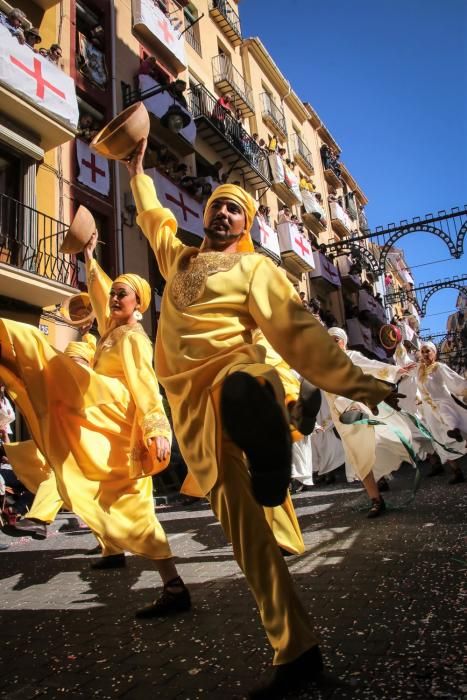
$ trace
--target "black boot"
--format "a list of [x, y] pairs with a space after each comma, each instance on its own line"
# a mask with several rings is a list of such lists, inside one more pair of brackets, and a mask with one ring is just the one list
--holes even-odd
[[174, 614], [190, 610], [191, 606], [191, 600], [189, 592], [181, 578], [178, 576], [164, 585], [162, 593], [153, 603], [137, 611], [134, 616], [138, 619], [146, 619], [164, 617]]
[[16, 537], [25, 536], [29, 536], [34, 539], [41, 540], [46, 539], [47, 535], [47, 527], [45, 522], [36, 519], [22, 518], [13, 525], [7, 526], [8, 534]]
[[368, 519], [373, 519], [379, 517], [384, 513], [386, 509], [386, 505], [383, 498], [380, 496], [379, 498], [375, 498], [371, 499], [372, 505], [367, 515]]
[[454, 428], [456, 429], [448, 430], [447, 433], [448, 437], [452, 438], [458, 442], [462, 442], [463, 440], [462, 434], [458, 428]]
[[272, 507], [280, 505], [285, 501], [291, 476], [291, 468], [292, 454], [290, 429], [285, 419], [282, 408], [276, 400], [272, 388], [268, 383], [264, 385], [245, 372], [235, 372], [227, 377], [222, 387], [221, 408], [223, 426], [234, 443], [238, 445], [247, 456], [252, 482], [252, 487], [255, 498], [261, 505]]
[[385, 477], [381, 477], [377, 483], [379, 491], [382, 492], [386, 492], [390, 490], [389, 484]]
[[91, 565], [91, 569], [96, 570], [100, 570], [116, 568], [121, 568], [126, 566], [126, 559], [124, 553], [120, 553], [118, 554], [104, 556]]
[[290, 422], [304, 435], [310, 435], [313, 431], [316, 422], [316, 418], [321, 406], [321, 391], [309, 382], [303, 379], [300, 385], [300, 390], [298, 399], [293, 404], [289, 410]]
[[279, 665], [275, 667], [272, 677], [267, 681], [250, 692], [248, 696], [250, 700], [279, 700], [287, 696], [293, 692], [297, 693], [308, 690], [312, 684], [320, 682], [323, 674], [323, 664], [320, 650], [318, 646], [314, 646], [305, 652], [296, 659], [288, 663]]
[[433, 477], [444, 473], [444, 468], [441, 462], [436, 462], [431, 465], [431, 468], [427, 475], [429, 477]]
[[448, 483], [451, 485], [457, 484], [465, 482], [465, 478], [461, 469], [459, 468], [455, 470], [454, 469], [454, 473]]

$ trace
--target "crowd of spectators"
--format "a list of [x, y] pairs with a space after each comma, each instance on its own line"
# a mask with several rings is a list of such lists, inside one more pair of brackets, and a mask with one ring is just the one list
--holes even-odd
[[31, 26], [24, 12], [18, 8], [14, 8], [7, 14], [0, 12], [0, 24], [7, 28], [11, 35], [15, 37], [21, 45], [29, 47], [34, 53], [38, 53], [53, 63], [58, 65], [59, 61], [62, 56], [62, 50], [59, 44], [54, 43], [48, 49], [44, 47], [36, 48], [42, 42], [42, 38], [38, 29]]
[[341, 170], [339, 162], [339, 154], [333, 149], [326, 144], [324, 142], [320, 148], [320, 152], [324, 170], [332, 170], [336, 175], [339, 179], [341, 176]]

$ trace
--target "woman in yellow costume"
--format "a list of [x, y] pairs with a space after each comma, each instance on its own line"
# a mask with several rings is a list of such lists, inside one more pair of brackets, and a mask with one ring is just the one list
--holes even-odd
[[148, 283], [137, 275], [122, 275], [112, 282], [92, 258], [97, 239], [94, 235], [85, 250], [88, 288], [101, 336], [91, 369], [81, 365], [51, 347], [40, 332], [31, 326], [8, 320], [0, 320], [0, 376], [25, 417], [36, 445], [54, 471], [60, 496], [105, 544], [106, 554], [119, 556], [126, 550], [155, 561], [164, 585], [162, 594], [156, 602], [156, 612], [162, 616], [190, 608], [190, 596], [176, 570], [167, 538], [154, 513], [151, 477], [143, 475], [150, 472], [154, 461], [159, 469], [164, 468], [169, 460], [171, 431], [163, 409], [160, 393], [152, 365], [151, 343], [138, 320], [149, 306], [151, 293]]

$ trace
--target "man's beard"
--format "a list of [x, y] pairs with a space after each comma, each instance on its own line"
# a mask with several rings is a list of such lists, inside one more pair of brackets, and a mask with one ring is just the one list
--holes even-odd
[[239, 234], [234, 234], [230, 233], [226, 230], [222, 231], [216, 230], [210, 227], [205, 227], [204, 230], [206, 236], [212, 243], [223, 244], [222, 247], [226, 247], [235, 241], [239, 240], [242, 236], [243, 232]]

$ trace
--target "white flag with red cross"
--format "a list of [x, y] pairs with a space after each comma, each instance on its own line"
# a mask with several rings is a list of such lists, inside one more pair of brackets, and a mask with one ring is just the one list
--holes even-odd
[[262, 247], [264, 251], [270, 254], [276, 259], [280, 260], [280, 248], [278, 236], [275, 230], [266, 223], [262, 217], [256, 216], [254, 219], [251, 231], [251, 238]]
[[90, 150], [88, 143], [80, 139], [76, 139], [76, 153], [79, 171], [77, 179], [82, 184], [104, 196], [109, 196], [110, 190], [110, 172], [108, 160]]
[[40, 109], [47, 112], [53, 117], [73, 129], [77, 127], [79, 115], [75, 88], [75, 84], [72, 78], [46, 58], [35, 52], [26, 45], [21, 45], [15, 37], [11, 35], [7, 28], [0, 24], [0, 84], [5, 86], [10, 90]]
[[171, 210], [177, 221], [179, 228], [189, 232], [204, 239], [203, 213], [203, 205], [192, 197], [183, 189], [153, 168], [146, 171], [146, 174], [150, 176], [154, 182], [158, 198], [162, 205]]

